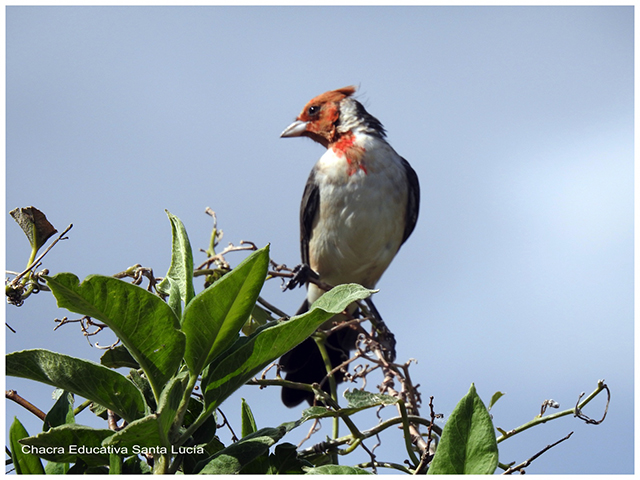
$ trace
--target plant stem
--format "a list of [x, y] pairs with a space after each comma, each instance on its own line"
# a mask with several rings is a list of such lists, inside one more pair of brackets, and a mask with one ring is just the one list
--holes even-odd
[[416, 469], [418, 467], [420, 462], [412, 448], [411, 435], [409, 429], [409, 425], [407, 411], [405, 403], [402, 399], [398, 399], [398, 405], [402, 418], [402, 422], [404, 434], [405, 444], [409, 456], [413, 462]]
[[[197, 382], [198, 377], [190, 372], [189, 375], [189, 380], [186, 387], [180, 404], [176, 413], [176, 416], [174, 421], [174, 425], [177, 426], [183, 425], [182, 424], [183, 419], [188, 407], [191, 395], [195, 386]], [[181, 445], [190, 435], [185, 437], [184, 433], [180, 438], [181, 442], [176, 445]]]
[[596, 389], [586, 398], [575, 407], [570, 409], [567, 409], [557, 413], [544, 416], [539, 416], [524, 424], [501, 435], [496, 441], [499, 443], [523, 431], [540, 424], [565, 416], [576, 413], [576, 410], [580, 410], [585, 406], [602, 391], [608, 388], [603, 381], [599, 381]]
[[82, 412], [85, 409], [91, 405], [92, 401], [90, 400], [85, 400], [84, 402], [74, 409], [74, 416], [76, 416]]
[[114, 454], [110, 454], [109, 457], [109, 474], [122, 474], [122, 465], [123, 461], [122, 457], [119, 456], [121, 455]]
[[[360, 432], [359, 435], [363, 440], [376, 435], [390, 427], [398, 424], [402, 424], [406, 420], [401, 417], [394, 417], [376, 425], [376, 426], [368, 430]], [[350, 434], [343, 437], [330, 440], [324, 443], [328, 447], [333, 447], [346, 444], [354, 440], [354, 434]], [[430, 424], [429, 420], [411, 415], [407, 415], [406, 422], [422, 424], [426, 426]], [[299, 455], [303, 456], [318, 454], [313, 448], [309, 448], [299, 452]], [[433, 431], [441, 435], [441, 428], [434, 426]], [[337, 415], [338, 415], [338, 412], [333, 412]]]
[[163, 474], [167, 473], [167, 469], [169, 465], [169, 453], [164, 455], [154, 456], [153, 474]]
[[[322, 357], [327, 373], [331, 372], [333, 368], [328, 354], [325, 345], [326, 336], [323, 334], [314, 334], [313, 338], [317, 345]], [[337, 404], [337, 385], [334, 375], [328, 376], [331, 393], [331, 397]], [[332, 437], [337, 438], [339, 434], [339, 420], [336, 416], [333, 421], [333, 430]]]
[[373, 466], [377, 467], [388, 468], [398, 470], [403, 473], [410, 474], [412, 473], [406, 466], [395, 463], [387, 462], [381, 462], [375, 461], [377, 462], [370, 462], [362, 463], [355, 466], [362, 468], [369, 468]]
[[[38, 250], [36, 247], [32, 247], [32, 250], [28, 261], [26, 270], [28, 271], [32, 266], [36, 257]], [[24, 276], [21, 281], [22, 285], [24, 285], [28, 279], [28, 276]]]

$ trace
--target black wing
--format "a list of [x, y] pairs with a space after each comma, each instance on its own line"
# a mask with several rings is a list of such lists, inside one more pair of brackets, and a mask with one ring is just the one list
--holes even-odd
[[420, 194], [420, 189], [418, 177], [415, 171], [411, 166], [408, 161], [401, 157], [401, 160], [406, 172], [408, 184], [408, 194], [405, 225], [402, 243], [404, 243], [412, 233], [417, 222], [419, 212]]
[[319, 195], [319, 189], [315, 180], [315, 168], [311, 172], [306, 184], [301, 203], [300, 216], [300, 229], [301, 255], [302, 263], [310, 266], [309, 261], [309, 243], [315, 218], [318, 213], [320, 200]]

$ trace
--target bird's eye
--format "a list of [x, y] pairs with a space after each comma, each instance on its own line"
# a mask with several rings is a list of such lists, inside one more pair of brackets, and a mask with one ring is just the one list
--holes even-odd
[[313, 105], [309, 107], [307, 111], [308, 115], [313, 115], [317, 114], [320, 109], [321, 108], [317, 105]]

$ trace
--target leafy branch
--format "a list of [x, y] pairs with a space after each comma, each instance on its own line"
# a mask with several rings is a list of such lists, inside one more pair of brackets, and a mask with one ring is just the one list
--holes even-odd
[[[356, 285], [326, 286], [311, 274], [309, 280], [328, 290], [305, 314], [290, 317], [259, 295], [265, 281], [274, 277], [299, 281], [299, 269], [291, 269], [270, 259], [268, 245], [261, 249], [247, 240], [215, 252], [223, 236], [214, 212], [206, 210], [213, 219], [213, 230], [206, 253], [208, 259], [195, 268], [188, 235], [180, 219], [167, 212], [172, 231], [171, 265], [164, 278], [155, 278], [152, 269], [136, 264], [113, 276], [91, 275], [82, 281], [71, 273], [34, 273], [46, 253], [70, 230], [66, 230], [38, 257], [38, 251], [56, 231], [36, 208], [19, 210], [20, 223], [32, 246], [27, 269], [6, 283], [8, 301], [17, 305], [38, 289], [50, 289], [59, 306], [82, 316], [77, 320], [57, 320], [58, 326], [78, 322], [87, 337], [109, 327], [119, 339], [105, 350], [99, 364], [39, 348], [10, 353], [6, 357], [7, 374], [54, 386], [60, 396], [47, 414], [11, 390], [5, 395], [44, 420], [43, 432], [31, 437], [16, 418], [9, 431], [10, 462], [18, 473], [363, 473], [367, 469], [389, 468], [405, 473], [494, 473], [498, 467], [509, 473], [522, 470], [545, 452], [570, 438], [571, 433], [515, 466], [498, 463], [498, 444], [531, 427], [572, 414], [588, 424], [600, 424], [606, 417], [611, 392], [603, 380], [589, 396], [580, 395], [574, 408], [545, 416], [546, 408], [558, 406], [550, 400], [544, 402], [540, 416], [497, 437], [491, 416], [472, 385], [441, 429], [431, 395], [429, 402], [429, 418], [420, 417], [421, 395], [410, 374], [411, 359], [404, 363], [395, 362], [395, 339], [368, 297], [375, 292]], [[354, 356], [334, 368], [326, 361], [328, 383], [340, 369], [347, 382], [363, 384], [344, 393], [346, 405], [338, 397], [334, 382], [329, 395], [317, 384], [290, 383], [281, 378], [275, 360], [313, 334], [322, 352], [324, 336], [342, 328], [356, 329], [359, 335]], [[215, 433], [225, 425], [234, 432], [219, 406], [244, 384], [293, 387], [313, 392], [318, 404], [303, 411], [297, 421], [259, 429], [248, 404], [243, 399], [241, 436], [225, 447]], [[321, 418], [335, 422], [333, 436], [308, 448], [297, 447], [281, 441], [290, 431], [312, 419], [310, 438]], [[406, 456], [404, 463], [379, 459], [375, 453], [382, 432], [399, 425]], [[385, 420], [377, 413], [377, 424], [363, 428], [353, 415], [359, 411], [396, 407], [397, 415]], [[603, 391], [607, 391], [607, 402], [602, 420], [592, 420], [582, 409]], [[106, 420], [108, 428], [98, 429], [76, 424], [76, 417], [88, 409]], [[316, 330], [355, 302], [360, 314], [325, 331]], [[355, 466], [337, 466], [337, 456], [344, 457], [361, 448], [371, 460]], [[224, 256], [235, 251], [249, 251], [249, 256], [233, 268]], [[366, 390], [374, 373], [383, 376], [375, 394]], [[205, 276], [205, 290], [195, 294], [194, 278]], [[86, 399], [79, 407], [73, 407], [73, 394]], [[349, 432], [340, 436], [337, 422], [344, 422]], [[69, 448], [80, 444], [90, 449], [79, 453]], [[488, 409], [503, 395], [498, 391], [492, 398]], [[378, 442], [372, 449], [364, 442], [375, 437]], [[275, 378], [266, 378], [275, 364]], [[129, 368], [127, 376], [115, 370]], [[140, 287], [146, 277], [148, 288]]]

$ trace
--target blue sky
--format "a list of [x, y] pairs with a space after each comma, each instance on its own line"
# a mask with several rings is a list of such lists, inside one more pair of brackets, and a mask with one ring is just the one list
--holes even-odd
[[[473, 381], [485, 402], [498, 390], [507, 393], [492, 410], [495, 425], [508, 430], [535, 417], [543, 400], [552, 398], [568, 409], [603, 377], [613, 392], [607, 420], [597, 427], [567, 417], [530, 430], [501, 445], [500, 461], [521, 461], [574, 430], [573, 437], [533, 462], [529, 473], [633, 473], [634, 372], [633, 367], [633, 252], [634, 132], [633, 7], [6, 7], [6, 210], [29, 205], [39, 207], [60, 231], [73, 222], [69, 237], [46, 256], [45, 265], [51, 272], [72, 271], [81, 278], [92, 273], [113, 274], [139, 262], [162, 277], [169, 265], [170, 229], [164, 208], [181, 217], [189, 233], [196, 260], [204, 260], [211, 224], [203, 208], [215, 209], [225, 242], [253, 241], [260, 246], [270, 243], [274, 260], [292, 266], [299, 262], [298, 207], [309, 170], [324, 151], [308, 139], [279, 139], [279, 135], [312, 96], [355, 83], [359, 101], [386, 126], [390, 143], [417, 170], [422, 188], [420, 219], [414, 233], [380, 281], [375, 303], [398, 340], [398, 358], [419, 360], [410, 370], [425, 399], [433, 394], [436, 410], [447, 416]], [[66, 315], [45, 292], [18, 308], [7, 307], [7, 321], [18, 333], [6, 332], [6, 351], [40, 347], [90, 359], [100, 358], [74, 325], [52, 332], [54, 318]], [[299, 412], [279, 405], [279, 389], [246, 387], [222, 406], [226, 414], [238, 424], [240, 396], [251, 404], [259, 427], [296, 419]], [[6, 219], [7, 269], [21, 271], [30, 251], [18, 226]], [[52, 405], [49, 388], [9, 377], [6, 384], [46, 410]], [[303, 290], [282, 293], [274, 280], [265, 288], [264, 297], [292, 314], [303, 300]], [[385, 461], [403, 458], [397, 431], [376, 451]], [[31, 433], [42, 427], [28, 413], [9, 403], [6, 408], [8, 422], [17, 414]], [[599, 419], [604, 404], [596, 402], [586, 413]], [[307, 433], [303, 427], [286, 439], [294, 443]], [[245, 256], [236, 253], [227, 257], [235, 265]], [[114, 338], [106, 334], [96, 340], [107, 345]]]

